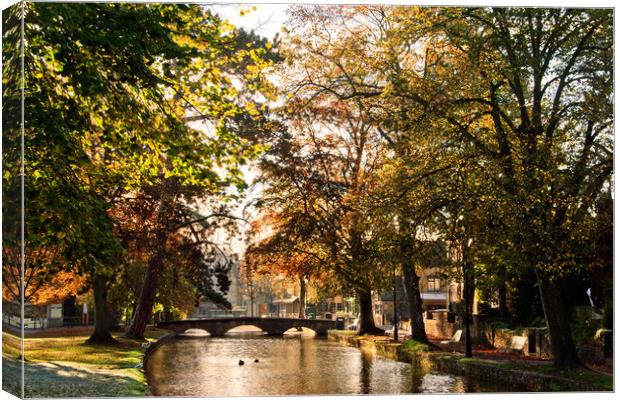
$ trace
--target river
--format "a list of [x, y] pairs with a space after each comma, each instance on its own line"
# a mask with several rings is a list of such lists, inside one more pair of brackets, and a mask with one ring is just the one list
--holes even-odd
[[[180, 338], [167, 342], [153, 352], [148, 362], [147, 375], [152, 394], [163, 396], [214, 396], [366, 394], [443, 393], [484, 392], [504, 392], [510, 390], [493, 384], [474, 382], [462, 377], [441, 373], [421, 373], [409, 364], [391, 360], [323, 339], [307, 338], [256, 337], [201, 338]], [[240, 360], [244, 360], [244, 365], [239, 365]]]

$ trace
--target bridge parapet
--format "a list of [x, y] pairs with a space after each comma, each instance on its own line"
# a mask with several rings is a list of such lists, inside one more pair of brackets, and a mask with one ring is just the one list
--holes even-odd
[[236, 327], [244, 325], [251, 325], [259, 328], [270, 335], [281, 335], [288, 330], [292, 328], [305, 327], [311, 329], [316, 332], [317, 336], [323, 336], [327, 335], [327, 330], [336, 328], [336, 322], [331, 320], [280, 318], [240, 317], [233, 317], [231, 318], [220, 318], [198, 319], [167, 321], [158, 322], [156, 327], [173, 331], [178, 334], [183, 333], [189, 329], [199, 329], [207, 331], [214, 337], [223, 336], [230, 330]]

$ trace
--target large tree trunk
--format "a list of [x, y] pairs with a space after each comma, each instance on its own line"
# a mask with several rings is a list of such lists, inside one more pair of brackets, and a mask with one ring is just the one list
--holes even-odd
[[359, 335], [369, 334], [376, 335], [383, 335], [385, 331], [375, 326], [373, 315], [373, 308], [371, 290], [359, 290], [359, 288], [356, 292], [358, 297], [360, 309], [359, 324]]
[[400, 247], [402, 260], [401, 262], [403, 273], [403, 281], [408, 302], [411, 325], [411, 338], [423, 343], [430, 343], [426, 334], [423, 316], [423, 306], [420, 291], [419, 278], [415, 270], [415, 266], [412, 259], [413, 245], [410, 237], [404, 239]]
[[303, 319], [305, 319], [306, 297], [306, 285], [305, 278], [302, 274], [300, 277], [300, 297], [299, 314], [298, 318]]
[[118, 343], [111, 335], [112, 317], [107, 300], [107, 278], [102, 275], [95, 275], [92, 279], [93, 290], [95, 305], [95, 324], [94, 331], [86, 342], [89, 343], [106, 344], [109, 343]]
[[569, 315], [565, 303], [561, 284], [559, 278], [553, 279], [549, 279], [542, 271], [537, 271], [540, 295], [546, 322], [549, 333], [554, 363], [557, 366], [565, 366], [569, 367], [581, 365], [571, 333]]
[[411, 321], [411, 338], [422, 343], [429, 343], [429, 341], [425, 331], [425, 327], [423, 317], [423, 312], [422, 301], [420, 292], [419, 279], [415, 271], [415, 266], [410, 262], [403, 262], [403, 281], [408, 302], [409, 310]]
[[159, 277], [163, 268], [164, 257], [163, 249], [159, 249], [149, 261], [147, 265], [147, 269], [136, 309], [131, 324], [126, 333], [126, 337], [143, 340], [144, 338], [144, 332], [151, 316], [155, 300]]

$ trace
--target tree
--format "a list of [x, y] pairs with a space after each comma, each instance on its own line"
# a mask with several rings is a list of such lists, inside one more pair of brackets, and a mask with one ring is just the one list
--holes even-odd
[[[222, 199], [212, 194], [211, 205], [217, 208], [209, 215], [201, 215], [192, 210], [197, 206], [191, 203], [187, 204], [187, 199], [205, 195], [202, 191], [196, 191], [169, 182], [165, 192], [158, 188], [155, 189], [156, 196], [146, 196], [150, 201], [146, 231], [147, 243], [145, 247], [145, 258], [146, 270], [136, 303], [136, 307], [131, 324], [126, 333], [127, 337], [143, 338], [144, 330], [149, 319], [158, 294], [157, 289], [167, 262], [174, 263], [177, 269], [184, 262], [189, 276], [195, 279], [197, 291], [204, 295], [210, 295], [213, 284], [209, 284], [212, 276], [216, 274], [211, 266], [215, 266], [215, 252], [223, 253], [216, 244], [209, 240], [209, 236], [217, 229], [226, 227], [221, 221], [229, 222], [236, 219], [222, 206], [217, 206], [217, 201]], [[220, 288], [227, 289], [228, 281], [220, 281]], [[132, 236], [144, 240], [142, 234]], [[207, 254], [211, 255], [212, 262], [207, 260]], [[163, 194], [167, 199], [157, 198]], [[207, 204], [202, 204], [203, 208], [207, 208]]]
[[[367, 133], [363, 124], [357, 127], [355, 120], [356, 111], [348, 109], [348, 105], [328, 101], [324, 104], [290, 103], [294, 110], [290, 115], [295, 115], [295, 121], [291, 120], [294, 137], [284, 133], [272, 139], [273, 146], [264, 158], [261, 167], [263, 171], [262, 179], [269, 185], [261, 197], [262, 206], [278, 210], [278, 218], [283, 221], [279, 228], [287, 228], [278, 232], [276, 237], [285, 239], [294, 249], [294, 253], [306, 254], [339, 277], [345, 285], [355, 289], [361, 302], [361, 331], [365, 333], [376, 332], [372, 315], [371, 289], [386, 279], [372, 266], [373, 250], [366, 234], [372, 231], [360, 215], [361, 209], [357, 203], [371, 179], [376, 155], [371, 150], [372, 142], [367, 139]], [[337, 107], [337, 113], [330, 116], [332, 107]]]
[[[168, 181], [194, 189], [194, 197], [200, 193], [216, 193], [230, 185], [243, 186], [238, 164], [255, 153], [257, 148], [232, 132], [226, 121], [243, 112], [254, 113], [257, 107], [252, 98], [262, 87], [265, 48], [239, 47], [232, 28], [198, 6], [171, 5], [69, 4], [26, 4], [26, 36], [29, 42], [25, 65], [26, 87], [26, 142], [27, 210], [45, 210], [39, 217], [27, 212], [27, 232], [32, 243], [45, 241], [62, 247], [64, 259], [88, 276], [94, 289], [96, 306], [95, 327], [91, 340], [97, 342], [111, 341], [107, 299], [107, 283], [114, 274], [121, 251], [120, 244], [113, 234], [114, 222], [109, 213], [110, 208], [138, 188], [147, 187], [165, 189]], [[241, 72], [248, 87], [244, 95], [239, 95], [231, 81], [233, 74]], [[209, 132], [187, 127], [186, 120], [197, 116]], [[175, 209], [162, 190], [159, 196], [163, 211]], [[215, 172], [221, 166], [228, 174]]]
[[436, 50], [438, 62], [433, 63], [424, 77], [415, 76], [395, 94], [400, 102], [437, 111], [437, 121], [442, 121], [456, 135], [473, 146], [481, 159], [498, 171], [494, 181], [500, 198], [511, 206], [511, 215], [504, 213], [510, 227], [509, 239], [524, 256], [521, 261], [536, 272], [544, 314], [550, 334], [555, 364], [574, 365], [579, 363], [569, 328], [569, 312], [564, 301], [562, 283], [578, 265], [574, 256], [580, 240], [574, 234], [590, 212], [593, 203], [610, 177], [612, 169], [611, 147], [611, 81], [612, 63], [611, 14], [606, 10], [533, 9], [398, 9], [396, 15], [402, 36], [423, 40]]
[[[397, 149], [426, 141], [446, 150], [429, 169], [409, 182], [404, 192], [434, 181], [438, 172], [449, 170], [455, 178], [462, 174], [468, 177], [463, 191], [446, 191], [442, 197], [428, 196], [427, 207], [454, 218], [463, 212], [446, 213], [440, 209], [453, 203], [465, 207], [468, 223], [467, 232], [474, 240], [473, 256], [486, 252], [483, 239], [495, 235], [505, 247], [502, 258], [535, 272], [556, 364], [573, 365], [578, 363], [568, 324], [569, 308], [563, 299], [562, 283], [578, 269], [583, 238], [578, 233], [588, 216], [594, 212], [592, 206], [609, 181], [612, 169], [611, 144], [611, 83], [612, 60], [611, 17], [608, 10], [415, 8], [411, 7], [373, 8], [348, 8], [333, 17], [324, 9], [315, 9], [317, 25], [326, 26], [335, 19], [341, 28], [317, 35], [317, 43], [332, 43], [328, 51], [314, 47], [309, 53], [328, 66], [328, 73], [309, 74], [305, 85], [343, 100], [362, 102], [371, 113], [378, 131], [389, 144], [397, 145], [394, 151], [397, 157], [410, 157]], [[493, 226], [494, 213], [472, 213], [483, 205], [491, 210], [501, 210], [501, 224]], [[304, 8], [295, 16], [303, 20], [309, 12]], [[448, 176], [443, 185], [448, 188], [456, 182]], [[358, 21], [373, 21], [373, 28], [355, 29], [368, 26]]]
[[[274, 151], [282, 151], [278, 157], [286, 164], [270, 182], [274, 187], [273, 193], [287, 193], [283, 187], [287, 180], [293, 192], [298, 192], [289, 200], [302, 210], [297, 223], [307, 226], [306, 241], [312, 236], [314, 242], [323, 241], [331, 269], [342, 281], [344, 285], [355, 290], [360, 302], [360, 327], [363, 332], [376, 332], [373, 317], [371, 290], [384, 287], [389, 282], [387, 266], [379, 261], [372, 223], [368, 218], [366, 195], [376, 183], [376, 174], [383, 156], [378, 132], [372, 118], [372, 113], [360, 96], [338, 93], [339, 89], [348, 90], [351, 82], [366, 81], [363, 62], [351, 63], [349, 57], [358, 52], [364, 55], [364, 49], [351, 39], [355, 34], [348, 35], [348, 28], [362, 36], [364, 28], [359, 24], [346, 25], [337, 23], [346, 18], [347, 10], [327, 14], [322, 7], [296, 7], [291, 14], [294, 24], [281, 42], [280, 51], [287, 63], [280, 69], [289, 97], [285, 105], [287, 126], [292, 137], [282, 134]], [[356, 61], [364, 60], [361, 55]]]
[[325, 270], [325, 262], [329, 262], [322, 250], [320, 244], [314, 244], [307, 240], [297, 229], [295, 218], [284, 212], [280, 213], [272, 212], [253, 221], [251, 235], [260, 237], [270, 230], [271, 234], [252, 244], [246, 249], [245, 266], [247, 273], [270, 274], [280, 274], [299, 280], [300, 292], [300, 309], [299, 318], [305, 318], [306, 298], [307, 285], [306, 280], [326, 280], [328, 275]]
[[[23, 182], [21, 176], [21, 155], [23, 148], [21, 141], [21, 86], [20, 71], [22, 66], [20, 58], [21, 52], [21, 4], [17, 4], [2, 11], [3, 23], [2, 70], [2, 118], [3, 122], [2, 147], [2, 266], [3, 298], [12, 301], [23, 301], [21, 269], [25, 262], [21, 256], [22, 251], [27, 252], [26, 247], [22, 240], [23, 225], [21, 219], [21, 203], [23, 199], [21, 189]], [[31, 274], [38, 275], [37, 271], [30, 269]], [[24, 269], [24, 275], [29, 274]]]
[[3, 247], [3, 260], [2, 264], [3, 274], [3, 288], [4, 298], [10, 301], [20, 301], [21, 297], [21, 287], [23, 282], [23, 298], [24, 302], [29, 302], [55, 275], [58, 271], [58, 265], [61, 261], [58, 256], [59, 249], [47, 247], [40, 247], [33, 249], [25, 243], [24, 263], [23, 267], [24, 273], [24, 280], [21, 279], [20, 247], [17, 243], [13, 244], [6, 243], [7, 245]]
[[[192, 229], [179, 230], [170, 234], [165, 246], [165, 259], [158, 279], [160, 284], [156, 294], [155, 302], [163, 308], [163, 315], [170, 315], [173, 309], [179, 314], [185, 315], [192, 311], [196, 297], [205, 296], [218, 300], [212, 295], [215, 285], [225, 293], [230, 283], [227, 278], [227, 265], [221, 265], [216, 254], [222, 253], [219, 247], [207, 239], [216, 229], [225, 228], [224, 220], [209, 221], [206, 219]], [[139, 192], [130, 198], [125, 198], [112, 212], [116, 221], [115, 234], [121, 241], [124, 251], [120, 260], [120, 266], [117, 279], [110, 283], [111, 304], [116, 311], [124, 310], [128, 323], [135, 313], [139, 296], [141, 292], [148, 262], [153, 254], [154, 244], [157, 233], [155, 225], [157, 203], [143, 193]], [[187, 207], [178, 207], [174, 223], [178, 224], [184, 220], [200, 218], [197, 214]], [[228, 213], [223, 209], [219, 209], [223, 216]]]
[[[302, 27], [303, 35], [294, 39], [296, 57], [304, 61], [303, 68], [296, 72], [298, 84], [294, 92], [309, 93], [312, 99], [331, 98], [340, 103], [355, 105], [358, 117], [368, 130], [373, 153], [379, 149], [377, 167], [384, 163], [404, 170], [396, 170], [389, 176], [395, 180], [386, 186], [384, 177], [378, 179], [364, 201], [367, 213], [377, 218], [373, 225], [390, 228], [397, 220], [399, 229], [378, 229], [378, 240], [382, 249], [376, 263], [391, 270], [390, 264], [398, 263], [406, 279], [415, 334], [418, 340], [427, 341], [423, 324], [421, 303], [413, 252], [417, 227], [423, 226], [433, 212], [454, 201], [450, 195], [439, 196], [447, 184], [435, 185], [442, 180], [438, 175], [451, 173], [457, 156], [443, 153], [447, 147], [436, 136], [437, 124], [423, 125], [432, 121], [426, 117], [426, 110], [420, 107], [406, 109], [402, 100], [394, 101], [393, 92], [400, 93], [400, 81], [406, 82], [410, 75], [425, 75], [426, 69], [422, 67], [426, 60], [417, 53], [415, 43], [407, 43], [404, 36], [394, 36], [396, 22], [390, 15], [392, 9], [387, 7], [320, 7], [298, 7], [293, 14], [295, 21]], [[426, 194], [421, 194], [416, 201], [419, 207], [416, 212], [411, 213], [413, 200], [407, 197], [416, 190], [424, 192], [435, 186]], [[306, 41], [305, 36], [314, 38]], [[390, 162], [400, 160], [400, 164]]]

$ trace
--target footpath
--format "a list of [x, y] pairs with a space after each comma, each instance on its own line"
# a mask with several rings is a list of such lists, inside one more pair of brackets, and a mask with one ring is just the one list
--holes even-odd
[[373, 351], [380, 356], [412, 364], [425, 371], [437, 371], [464, 376], [478, 380], [499, 382], [519, 392], [523, 391], [544, 392], [575, 391], [604, 392], [613, 391], [613, 376], [586, 368], [561, 369], [554, 366], [551, 361], [521, 357], [511, 354], [505, 354], [479, 347], [474, 347], [473, 358], [468, 358], [464, 356], [462, 343], [443, 345], [438, 341], [432, 341], [436, 348], [410, 340], [397, 342], [386, 336], [358, 336], [355, 331], [344, 331], [330, 330], [328, 334], [329, 339], [365, 350]]

